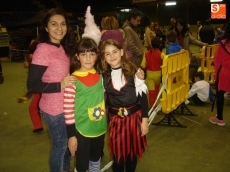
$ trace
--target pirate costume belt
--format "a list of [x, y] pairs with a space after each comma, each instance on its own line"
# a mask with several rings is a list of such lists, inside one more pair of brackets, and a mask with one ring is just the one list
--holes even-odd
[[118, 108], [112, 107], [108, 108], [109, 113], [113, 116], [113, 115], [117, 115], [123, 118], [124, 117], [128, 116], [132, 114], [133, 114], [141, 109], [141, 106], [139, 105], [133, 105], [135, 106], [123, 107], [116, 107]]

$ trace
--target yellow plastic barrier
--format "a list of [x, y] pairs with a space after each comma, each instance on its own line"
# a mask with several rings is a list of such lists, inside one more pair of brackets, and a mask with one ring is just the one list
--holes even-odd
[[201, 65], [199, 71], [200, 71], [204, 72], [205, 80], [206, 81], [210, 83], [214, 83], [215, 82], [215, 78], [214, 61], [214, 57], [216, 52], [217, 46], [217, 44], [215, 44], [211, 45], [202, 47], [200, 56], [199, 57], [201, 60]]
[[167, 114], [175, 109], [183, 102], [187, 99], [189, 88], [189, 66], [190, 60], [188, 51], [184, 50], [183, 51], [176, 53], [168, 55], [165, 55], [163, 59], [162, 70], [162, 79], [164, 82], [167, 77], [166, 85], [167, 91], [167, 93], [163, 91], [161, 101], [162, 111]]

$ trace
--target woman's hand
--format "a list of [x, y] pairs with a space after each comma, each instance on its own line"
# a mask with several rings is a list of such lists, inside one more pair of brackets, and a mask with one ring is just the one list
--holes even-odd
[[68, 75], [62, 79], [61, 82], [61, 89], [63, 89], [70, 85], [75, 83], [76, 81], [76, 77], [74, 76]]
[[68, 141], [68, 146], [71, 156], [74, 156], [76, 151], [77, 151], [77, 143], [78, 145], [77, 139], [74, 135], [73, 137], [70, 137]]
[[148, 118], [142, 118], [141, 129], [142, 136], [146, 135], [147, 134], [149, 129], [148, 122]]

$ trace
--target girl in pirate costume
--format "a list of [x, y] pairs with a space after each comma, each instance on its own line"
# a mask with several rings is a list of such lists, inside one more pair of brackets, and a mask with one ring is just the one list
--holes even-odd
[[145, 148], [147, 144], [145, 135], [147, 134], [148, 130], [148, 103], [146, 94], [147, 88], [143, 80], [139, 80], [135, 75], [137, 71], [137, 67], [131, 62], [127, 59], [121, 45], [116, 41], [112, 39], [108, 39], [100, 44], [104, 87], [106, 91], [107, 96], [106, 105], [108, 109], [109, 115], [109, 129], [110, 141], [109, 139], [110, 150], [114, 161], [112, 167], [114, 172], [124, 172], [124, 170], [127, 172], [135, 172], [138, 157], [141, 158], [144, 152]]

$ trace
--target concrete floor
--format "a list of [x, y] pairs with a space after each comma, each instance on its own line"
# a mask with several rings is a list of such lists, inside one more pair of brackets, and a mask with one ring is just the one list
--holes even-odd
[[[230, 100], [226, 100], [225, 104], [224, 115], [226, 126], [222, 127], [210, 123], [208, 118], [216, 113], [211, 112], [211, 104], [207, 104], [201, 107], [197, 107], [191, 103], [187, 107], [193, 112], [199, 116], [191, 116], [175, 115], [176, 119], [188, 128], [171, 127], [151, 125], [150, 130], [147, 136], [148, 144], [145, 154], [138, 164], [137, 172], [230, 172], [230, 165], [229, 161], [230, 157]], [[44, 123], [45, 129], [42, 133], [32, 133], [32, 124], [29, 117], [28, 108], [30, 102], [19, 104], [17, 101], [18, 98], [26, 93], [26, 87], [27, 69], [23, 68], [22, 62], [16, 62], [2, 61], [3, 70], [5, 78], [5, 83], [0, 86], [0, 172], [49, 172], [48, 162], [50, 147], [50, 141], [47, 128]], [[107, 149], [105, 147], [105, 155], [102, 160], [102, 167], [110, 161]], [[156, 117], [153, 122], [157, 122], [165, 116], [159, 113]], [[74, 164], [74, 157], [71, 163]]]

